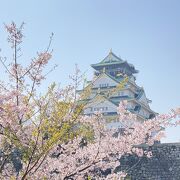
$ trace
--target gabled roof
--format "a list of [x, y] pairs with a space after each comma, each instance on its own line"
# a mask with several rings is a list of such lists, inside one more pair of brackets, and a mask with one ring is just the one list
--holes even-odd
[[111, 49], [109, 53], [100, 63], [107, 63], [118, 62], [122, 62], [120, 63], [124, 62], [124, 61], [113, 53]]
[[[119, 104], [116, 103], [112, 101], [105, 96], [101, 94], [98, 94], [94, 97], [92, 97], [94, 98], [90, 100], [87, 105], [88, 105], [94, 102], [96, 99], [101, 98], [104, 100], [108, 101], [109, 102], [117, 107]], [[98, 102], [100, 103], [99, 100]]]
[[[89, 87], [90, 87], [94, 88], [92, 87], [94, 83], [95, 82], [104, 75], [112, 80], [116, 83], [118, 84], [119, 83], [123, 80], [123, 76], [121, 79], [121, 77], [117, 78], [115, 78], [107, 73], [105, 72], [101, 73], [94, 81], [90, 81], [90, 83], [85, 87], [83, 88], [85, 89]], [[83, 90], [84, 89], [80, 90], [76, 90], [77, 93], [81, 93]]]
[[104, 75], [108, 77], [114, 81], [114, 82], [119, 83], [121, 83], [119, 82], [123, 79], [120, 80], [120, 78], [117, 79], [105, 72], [101, 73], [93, 82], [91, 81], [92, 82], [85, 87], [86, 88], [91, 85], [94, 85], [92, 84]]

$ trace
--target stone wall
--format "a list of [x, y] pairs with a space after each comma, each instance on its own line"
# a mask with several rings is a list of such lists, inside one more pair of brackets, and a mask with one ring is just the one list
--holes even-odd
[[180, 143], [164, 143], [162, 144], [158, 144], [151, 146], [141, 146], [143, 149], [152, 151], [153, 156], [151, 158], [143, 157], [139, 157], [131, 155], [125, 156], [121, 158], [120, 163], [121, 161], [121, 166], [116, 169], [117, 171], [122, 170], [126, 170], [128, 173], [129, 179], [134, 180], [180, 180]]

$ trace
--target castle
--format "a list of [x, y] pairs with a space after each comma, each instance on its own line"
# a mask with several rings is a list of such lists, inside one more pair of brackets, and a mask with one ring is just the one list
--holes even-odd
[[127, 99], [128, 105], [128, 110], [136, 114], [139, 121], [143, 121], [155, 117], [156, 113], [150, 108], [149, 104], [151, 101], [146, 96], [144, 89], [136, 84], [136, 79], [135, 74], [139, 72], [137, 71], [133, 65], [123, 60], [117, 56], [110, 50], [109, 54], [101, 61], [96, 64], [92, 64], [91, 67], [95, 69], [94, 76], [94, 80], [88, 82], [88, 84], [83, 88], [85, 89], [77, 91], [80, 93], [86, 89], [86, 88], [90, 88], [91, 91], [89, 96], [83, 100], [87, 103], [84, 109], [84, 115], [91, 115], [97, 111], [101, 111], [105, 118], [109, 120], [116, 120], [117, 116], [117, 108], [120, 102]]

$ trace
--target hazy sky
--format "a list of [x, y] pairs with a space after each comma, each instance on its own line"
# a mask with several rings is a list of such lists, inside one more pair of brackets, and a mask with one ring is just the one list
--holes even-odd
[[[180, 12], [180, 1], [172, 0], [79, 0], [20, 0], [0, 0], [0, 45], [3, 55], [9, 53], [6, 42], [4, 44], [6, 38], [3, 26], [4, 23], [9, 23], [14, 20], [19, 26], [23, 20], [26, 23], [24, 32], [25, 36], [23, 48], [24, 51], [21, 60], [25, 62], [32, 57], [36, 55], [36, 52], [45, 48], [48, 43], [48, 39], [52, 31], [55, 34], [52, 46], [54, 50], [51, 65], [58, 64], [58, 68], [51, 74], [46, 82], [46, 85], [52, 81], [61, 82], [63, 85], [68, 83], [68, 75], [72, 73], [74, 68], [74, 64], [77, 63], [82, 71], [87, 71], [87, 76], [90, 81], [94, 69], [90, 68], [90, 64], [96, 63], [103, 59], [108, 54], [110, 47], [116, 55], [117, 55], [131, 63], [140, 71], [137, 77], [137, 84], [144, 87], [147, 97], [152, 100], [151, 108], [155, 111], [161, 113], [166, 112], [171, 108], [180, 106]], [[167, 131], [168, 135], [167, 141], [180, 141], [180, 128], [178, 129], [171, 129]]]

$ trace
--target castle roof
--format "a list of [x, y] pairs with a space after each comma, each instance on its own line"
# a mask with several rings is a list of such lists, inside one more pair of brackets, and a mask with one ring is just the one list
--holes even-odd
[[138, 69], [137, 71], [134, 66], [126, 61], [121, 59], [121, 58], [115, 55], [112, 51], [111, 49], [109, 53], [101, 62], [94, 64], [93, 64], [90, 66], [97, 70], [99, 70], [103, 68], [103, 67], [112, 66], [121, 67], [125, 67], [129, 68], [132, 73], [138, 73]]

